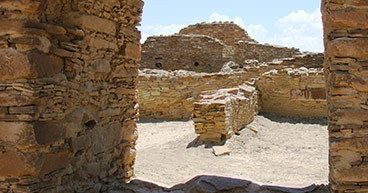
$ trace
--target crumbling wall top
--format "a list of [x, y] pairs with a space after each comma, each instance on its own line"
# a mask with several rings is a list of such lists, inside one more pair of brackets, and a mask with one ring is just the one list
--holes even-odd
[[253, 39], [252, 39], [244, 29], [238, 25], [232, 22], [215, 22], [211, 23], [198, 23], [193, 25], [189, 25], [189, 26], [181, 30], [180, 30], [179, 34], [190, 34], [207, 35], [221, 40], [226, 43], [226, 44], [231, 46], [240, 41], [253, 42], [257, 42]]

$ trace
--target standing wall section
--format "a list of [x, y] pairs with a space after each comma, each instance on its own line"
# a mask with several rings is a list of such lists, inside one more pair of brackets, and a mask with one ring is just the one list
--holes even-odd
[[0, 4], [0, 149], [0, 192], [53, 192], [97, 192], [104, 191], [103, 185], [114, 180], [127, 180], [132, 177], [135, 155], [137, 100], [136, 87], [140, 54], [140, 34], [136, 27], [140, 21], [143, 4], [141, 0], [95, 0], [91, 1], [53, 0], [2, 0]]
[[314, 69], [298, 68], [294, 69], [288, 68], [281, 70], [272, 70], [262, 75], [256, 83], [258, 89], [260, 93], [260, 100], [261, 112], [273, 114], [280, 116], [297, 117], [327, 117], [327, 105], [324, 75], [322, 69]]
[[333, 193], [358, 193], [368, 192], [368, 24], [367, 20], [368, 16], [368, 1], [364, 0], [323, 0], [322, 4], [325, 38], [325, 69], [327, 84], [327, 90], [329, 115], [330, 167], [330, 180]]

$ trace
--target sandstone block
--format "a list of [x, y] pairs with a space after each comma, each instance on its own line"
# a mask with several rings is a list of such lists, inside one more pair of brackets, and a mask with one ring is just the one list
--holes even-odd
[[28, 142], [28, 145], [36, 143], [35, 142], [33, 129], [33, 125], [28, 123], [22, 122], [0, 122], [0, 141], [13, 144], [27, 144]]
[[141, 49], [140, 45], [131, 43], [127, 43], [129, 44], [126, 44], [125, 51], [125, 56], [130, 59], [132, 59], [138, 61], [141, 59]]
[[115, 22], [95, 16], [91, 15], [82, 15], [78, 13], [74, 12], [75, 13], [68, 13], [68, 14], [64, 16], [64, 22], [80, 27], [87, 30], [105, 33], [111, 35], [115, 35], [116, 33], [116, 26]]
[[39, 175], [46, 175], [50, 173], [64, 168], [68, 166], [71, 162], [71, 157], [70, 153], [65, 151], [65, 152], [54, 153], [50, 153], [44, 154], [41, 156], [42, 162], [42, 164], [39, 171]]
[[23, 54], [15, 50], [10, 48], [11, 49], [1, 49], [0, 52], [1, 53], [0, 58], [1, 63], [0, 64], [0, 81], [10, 80], [14, 80], [18, 79], [27, 78], [31, 75], [31, 69], [32, 71], [31, 65], [26, 55]]
[[103, 39], [99, 38], [91, 38], [89, 42], [89, 46], [99, 49], [113, 49], [111, 50], [117, 51], [118, 49], [118, 47], [116, 43], [107, 41]]
[[36, 169], [31, 163], [31, 158], [27, 158], [27, 156], [19, 152], [12, 151], [9, 151], [5, 152], [1, 152], [0, 155], [0, 177], [20, 177], [29, 175], [30, 176], [35, 176], [37, 173]]

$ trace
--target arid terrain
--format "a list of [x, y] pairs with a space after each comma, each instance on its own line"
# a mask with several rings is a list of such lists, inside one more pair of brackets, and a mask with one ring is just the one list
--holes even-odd
[[187, 148], [188, 144], [196, 138], [192, 121], [182, 122], [143, 122], [138, 124], [139, 136], [137, 144], [136, 177], [168, 186], [174, 185], [187, 181], [197, 175], [218, 175], [251, 180], [256, 183], [297, 187], [307, 186], [313, 184], [328, 184], [328, 137], [326, 121], [322, 120], [300, 120], [267, 116], [257, 116], [254, 122], [240, 132], [239, 136], [232, 137], [226, 144], [232, 154], [219, 157], [214, 156], [211, 149], [203, 146]]

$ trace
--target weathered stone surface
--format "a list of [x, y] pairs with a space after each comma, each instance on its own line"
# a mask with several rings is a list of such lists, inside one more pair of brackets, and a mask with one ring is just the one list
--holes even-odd
[[20, 177], [30, 175], [30, 176], [34, 176], [38, 173], [36, 173], [36, 168], [30, 164], [30, 161], [26, 156], [19, 152], [11, 151], [7, 151], [9, 152], [1, 152], [0, 155], [0, 176], [5, 177]]
[[33, 129], [33, 125], [23, 122], [0, 122], [0, 141], [7, 143], [16, 144], [23, 144], [30, 143], [27, 145], [29, 145], [35, 142]]
[[329, 108], [330, 153], [330, 180], [332, 192], [336, 193], [345, 192], [367, 192], [368, 188], [367, 184], [368, 178], [367, 159], [368, 145], [367, 138], [368, 134], [367, 130], [368, 112], [364, 105], [367, 103], [368, 83], [368, 76], [363, 69], [368, 58], [367, 54], [368, 50], [367, 37], [368, 25], [366, 21], [368, 10], [368, 2], [360, 0], [322, 0], [322, 12], [324, 23], [326, 53], [325, 62], [325, 66]]
[[185, 34], [189, 35], [190, 34], [205, 35], [213, 37], [222, 41], [226, 44], [230, 46], [232, 46], [236, 44], [236, 43], [240, 41], [251, 42], [255, 42], [255, 40], [251, 38], [245, 30], [236, 24], [235, 24], [231, 22], [215, 22], [211, 23], [201, 23], [193, 25], [191, 25], [180, 30], [179, 34]]
[[261, 112], [263, 112], [285, 116], [296, 117], [327, 117], [327, 105], [324, 75], [322, 69], [316, 69], [298, 68], [296, 69], [273, 70], [264, 74], [256, 83], [258, 89], [260, 93]]
[[[135, 143], [137, 136], [135, 121], [137, 112], [136, 80], [140, 55], [139, 39], [131, 37], [140, 34], [136, 27], [139, 23], [143, 4], [142, 0], [76, 1], [50, 0], [45, 1], [33, 0], [24, 0], [14, 1], [2, 0], [0, 4], [2, 18], [0, 22], [0, 152], [0, 192], [20, 192], [24, 193], [47, 192], [106, 192], [106, 184], [116, 180], [123, 181], [128, 180], [134, 175]], [[117, 67], [124, 70], [113, 78], [108, 77]], [[124, 124], [129, 121], [133, 124]]]
[[190, 26], [181, 30], [179, 34], [168, 36], [153, 36], [148, 38], [142, 47], [142, 68], [160, 69], [167, 70], [188, 70], [198, 72], [208, 72], [210, 73], [219, 72], [224, 64], [230, 61], [243, 65], [245, 60], [254, 59], [263, 62], [270, 62], [275, 59], [288, 58], [301, 54], [297, 49], [268, 45], [260, 44], [251, 39], [244, 30], [235, 24], [227, 23], [214, 23], [210, 24], [198, 24]]
[[100, 32], [105, 33], [111, 35], [115, 35], [116, 33], [116, 23], [110, 20], [91, 15], [86, 15], [75, 12], [72, 12], [67, 14], [64, 17], [64, 21], [65, 23], [75, 25], [82, 28], [87, 30]]
[[99, 38], [91, 38], [89, 44], [92, 47], [99, 49], [111, 49], [117, 51], [118, 49], [117, 44], [113, 42], [110, 42], [106, 40]]
[[0, 52], [1, 53], [0, 58], [1, 63], [0, 64], [0, 81], [21, 79], [30, 77], [31, 71], [31, 66], [27, 56], [11, 48], [9, 49], [1, 49]]
[[203, 92], [199, 101], [194, 103], [193, 118], [195, 128], [195, 132], [199, 135], [199, 140], [207, 143], [214, 142], [218, 143], [231, 137], [233, 134], [238, 132], [253, 121], [255, 116], [258, 112], [258, 93], [254, 87], [246, 85], [242, 85], [237, 88], [227, 89], [222, 89], [215, 91], [211, 91]]

